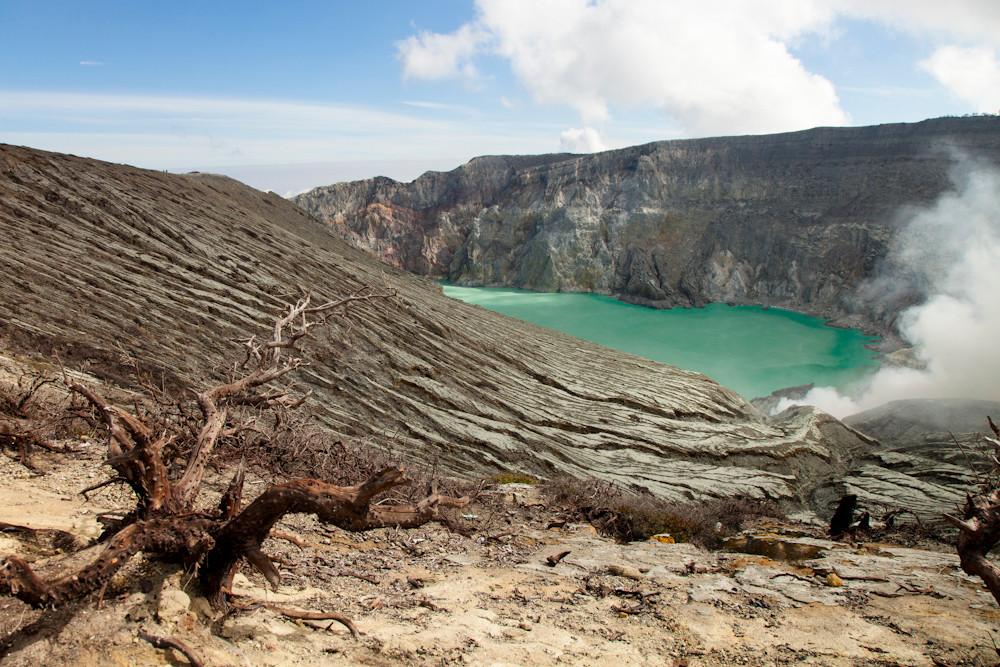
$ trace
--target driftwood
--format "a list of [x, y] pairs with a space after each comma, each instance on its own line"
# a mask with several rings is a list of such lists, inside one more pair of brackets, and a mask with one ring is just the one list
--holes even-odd
[[[968, 574], [980, 577], [997, 602], [1000, 603], [1000, 569], [986, 557], [989, 552], [1000, 539], [1000, 487], [995, 480], [987, 483], [977, 496], [968, 496], [960, 517], [949, 514], [944, 515], [945, 519], [958, 529], [957, 548], [962, 568]], [[1000, 430], [989, 417], [989, 425], [995, 436], [1000, 439]], [[986, 440], [1000, 451], [1000, 442], [987, 436]]]
[[[201, 418], [183, 473], [175, 479], [170, 477], [163, 453], [179, 433], [156, 432], [141, 415], [108, 403], [97, 391], [79, 382], [68, 385], [95, 409], [108, 434], [107, 461], [120, 481], [129, 485], [138, 499], [135, 508], [106, 531], [106, 547], [96, 560], [76, 572], [48, 581], [39, 578], [24, 560], [10, 555], [0, 563], [0, 593], [8, 593], [36, 607], [62, 605], [102, 588], [133, 555], [142, 552], [197, 568], [201, 591], [215, 608], [225, 609], [225, 595], [240, 562], [246, 560], [276, 586], [280, 580], [279, 572], [260, 547], [277, 521], [289, 513], [312, 513], [324, 522], [355, 532], [381, 527], [415, 527], [431, 521], [447, 522], [441, 508], [465, 506], [469, 499], [441, 496], [433, 485], [426, 498], [414, 504], [372, 505], [372, 499], [389, 489], [409, 483], [400, 468], [389, 467], [354, 486], [336, 486], [314, 479], [301, 479], [270, 486], [244, 509], [242, 501], [244, 472], [242, 464], [217, 508], [195, 509], [205, 469], [221, 436], [246, 426], [230, 423], [231, 407], [240, 404], [266, 405], [277, 409], [302, 404], [284, 391], [268, 390], [268, 386], [303, 365], [297, 344], [312, 328], [340, 312], [352, 302], [390, 298], [395, 293], [367, 291], [312, 307], [308, 295], [293, 305], [275, 323], [270, 338], [261, 341], [254, 337], [242, 341], [247, 356], [241, 376], [197, 394]], [[356, 633], [349, 621], [345, 625]]]
[[545, 564], [550, 567], [554, 567], [567, 556], [572, 552], [570, 551], [564, 551], [559, 554], [547, 556]]

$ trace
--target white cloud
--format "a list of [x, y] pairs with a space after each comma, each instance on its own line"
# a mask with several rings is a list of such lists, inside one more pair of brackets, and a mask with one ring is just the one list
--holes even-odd
[[[471, 114], [441, 120], [426, 113], [396, 113], [374, 108], [284, 100], [239, 99], [64, 93], [0, 90], [0, 141], [156, 169], [206, 169], [224, 171], [223, 166], [272, 165], [338, 162], [338, 172], [366, 178], [381, 172], [398, 179], [409, 179], [429, 168], [453, 167], [478, 155], [488, 154], [552, 152], [554, 146], [552, 126], [520, 123], [481, 123]], [[254, 184], [281, 192], [326, 184], [316, 176], [330, 170], [285, 171], [254, 172]], [[360, 165], [356, 170], [343, 167], [347, 163]]]
[[[788, 0], [757, 4], [731, 0], [708, 0], [697, 5], [649, 0], [553, 0], [542, 4], [530, 0], [478, 0], [479, 19], [448, 35], [411, 37], [400, 50], [405, 76], [417, 69], [430, 78], [450, 76], [483, 52], [497, 53], [508, 60], [514, 73], [537, 101], [547, 105], [570, 105], [587, 125], [608, 121], [613, 107], [657, 107], [679, 120], [690, 134], [781, 131], [821, 125], [840, 125], [848, 122], [830, 82], [805, 70], [789, 51], [784, 42], [806, 31], [821, 29], [829, 23], [831, 14], [817, 3]], [[447, 52], [447, 67], [426, 68], [421, 57], [435, 45], [452, 45], [437, 52]], [[490, 35], [471, 41], [467, 35]]]
[[154, 118], [168, 116], [210, 120], [259, 123], [269, 121], [291, 125], [300, 122], [356, 123], [369, 122], [400, 122], [410, 117], [372, 110], [368, 108], [309, 103], [300, 101], [146, 95], [48, 92], [38, 91], [0, 90], [0, 111], [11, 113], [38, 113], [52, 115], [63, 113], [83, 121], [98, 121], [105, 117], [110, 124], [119, 123], [118, 114], [141, 115]]
[[[539, 104], [572, 107], [585, 125], [607, 123], [618, 110], [656, 107], [681, 124], [686, 135], [753, 133], [793, 130], [820, 125], [841, 125], [849, 122], [832, 82], [805, 68], [789, 49], [807, 39], [836, 40], [839, 18], [876, 22], [939, 42], [945, 36], [972, 44], [1000, 46], [1000, 2], [990, 0], [774, 0], [765, 3], [742, 0], [703, 0], [698, 3], [656, 0], [477, 0], [477, 18], [449, 34], [422, 32], [397, 45], [405, 78], [440, 79], [474, 71], [477, 57], [499, 56], [506, 60], [517, 79]], [[947, 83], [964, 97], [982, 105], [993, 99], [981, 91], [973, 98], [968, 89], [996, 89], [993, 70], [983, 63], [974, 71], [965, 70], [963, 82]], [[936, 76], [958, 78], [957, 69], [946, 63], [934, 66]], [[943, 59], [947, 52], [935, 54], [933, 62]]]
[[469, 60], [483, 45], [489, 38], [488, 34], [472, 25], [468, 24], [449, 34], [430, 33], [425, 31], [397, 43], [397, 49], [403, 64], [403, 78], [428, 79], [463, 77], [473, 80], [477, 75], [476, 69]]
[[878, 21], [906, 31], [914, 31], [931, 36], [943, 36], [969, 41], [1000, 46], [1000, 4], [994, 0], [949, 0], [945, 2], [938, 0], [832, 0], [831, 7], [839, 13]]
[[560, 138], [560, 151], [572, 153], [592, 153], [607, 150], [606, 144], [598, 131], [591, 127], [585, 127], [583, 128], [571, 128], [561, 133]]
[[461, 108], [451, 104], [423, 101], [403, 101], [402, 104], [419, 108], [435, 110], [453, 110]]
[[985, 46], [965, 48], [954, 46], [938, 48], [929, 58], [919, 64], [931, 73], [957, 96], [973, 105], [976, 111], [981, 112], [997, 113], [1000, 108], [1000, 63], [994, 50]]
[[405, 100], [400, 103], [407, 106], [434, 111], [450, 112], [463, 114], [469, 116], [479, 116], [479, 111], [469, 106], [427, 101], [409, 101]]
[[84, 66], [103, 66], [104, 63], [96, 61], [90, 61], [84, 60], [86, 61], [80, 61], [79, 65]]

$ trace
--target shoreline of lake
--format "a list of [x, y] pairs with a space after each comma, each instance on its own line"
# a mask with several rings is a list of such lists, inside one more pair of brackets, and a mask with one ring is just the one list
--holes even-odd
[[692, 309], [656, 309], [615, 299], [611, 296], [583, 293], [546, 293], [508, 288], [466, 287], [439, 281], [445, 295], [609, 347], [705, 374], [747, 398], [769, 395], [772, 391], [815, 382], [817, 386], [833, 386], [845, 392], [860, 388], [879, 365], [873, 353], [882, 340], [859, 330], [831, 326], [822, 319], [775, 307], [714, 304]]

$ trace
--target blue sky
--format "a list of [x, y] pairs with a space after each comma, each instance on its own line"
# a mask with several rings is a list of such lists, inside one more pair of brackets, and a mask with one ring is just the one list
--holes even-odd
[[713, 0], [472, 0], [349, 2], [201, 2], [0, 0], [0, 141], [159, 169], [217, 171], [283, 195], [335, 181], [385, 175], [408, 181], [428, 169], [448, 170], [477, 155], [503, 153], [586, 152], [672, 138], [788, 131], [823, 125], [866, 125], [1000, 110], [1000, 3], [995, 0]]

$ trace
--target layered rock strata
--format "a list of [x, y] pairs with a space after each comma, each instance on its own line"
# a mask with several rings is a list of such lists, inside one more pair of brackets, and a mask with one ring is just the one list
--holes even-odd
[[344, 437], [363, 438], [417, 462], [436, 464], [440, 472], [467, 477], [505, 470], [547, 477], [563, 473], [595, 477], [677, 499], [736, 494], [802, 499], [818, 484], [838, 477], [853, 458], [871, 449], [872, 441], [824, 415], [806, 409], [770, 424], [748, 401], [702, 375], [617, 352], [447, 298], [436, 283], [384, 265], [336, 237], [330, 227], [277, 195], [261, 193], [227, 178], [201, 174], [179, 176], [10, 146], [0, 146], [0, 322], [9, 340], [56, 345], [66, 360], [84, 356], [114, 358], [119, 345], [145, 362], [170, 371], [181, 383], [198, 388], [224, 377], [239, 354], [230, 340], [260, 331], [301, 284], [328, 298], [385, 281], [400, 292], [393, 302], [356, 304], [348, 319], [335, 321], [309, 344], [311, 364], [298, 375], [298, 389], [315, 391], [310, 407], [328, 428]]
[[397, 267], [464, 285], [506, 286], [541, 291], [581, 291], [615, 295], [628, 301], [659, 307], [698, 306], [713, 302], [778, 306], [878, 332], [890, 331], [898, 313], [922, 297], [916, 290], [866, 301], [857, 296], [857, 286], [877, 275], [902, 222], [901, 207], [927, 204], [951, 186], [948, 172], [962, 153], [1000, 164], [1000, 117], [972, 117], [858, 128], [823, 128], [787, 134], [659, 142], [591, 155], [502, 156], [478, 158], [448, 173], [429, 172], [409, 184], [381, 178], [317, 188], [294, 199], [297, 204], [327, 221], [337, 234]]
[[[896, 401], [847, 417], [844, 422], [880, 441], [881, 447], [858, 458], [843, 478], [814, 492], [814, 506], [831, 506], [845, 493], [857, 494], [860, 506], [877, 510], [907, 510], [923, 520], [940, 520], [942, 513], [953, 512], [965, 502], [966, 494], [975, 494], [994, 468], [994, 449], [983, 440], [983, 434], [990, 434], [986, 416], [1000, 415], [1000, 402], [966, 399], [913, 399]], [[905, 515], [900, 520], [912, 519]]]

